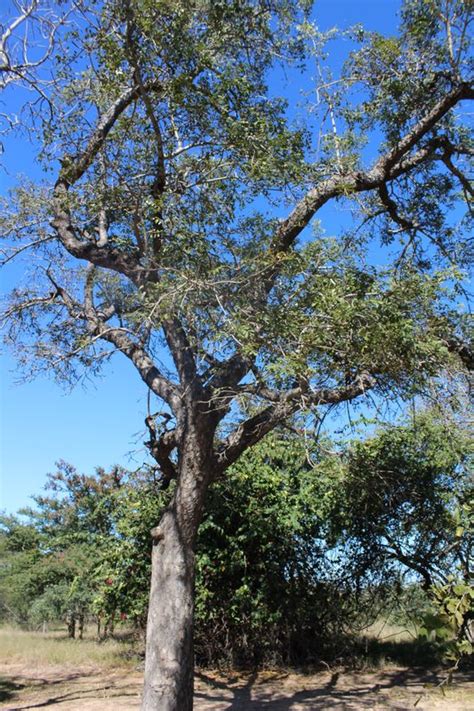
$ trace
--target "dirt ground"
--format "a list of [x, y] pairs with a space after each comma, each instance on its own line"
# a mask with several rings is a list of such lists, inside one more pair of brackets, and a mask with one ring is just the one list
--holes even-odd
[[[466, 711], [474, 709], [474, 677], [460, 676], [455, 685], [444, 692], [434, 687], [441, 679], [435, 675], [393, 668], [376, 673], [321, 672], [313, 675], [288, 674], [283, 672], [267, 672], [258, 674], [227, 676], [207, 672], [196, 674], [195, 710], [200, 711], [305, 711], [312, 709], [354, 711], [366, 709], [393, 709], [398, 711], [412, 709], [427, 711], [442, 709], [446, 711]], [[112, 670], [99, 673], [97, 667], [69, 668], [62, 666], [27, 667], [17, 664], [5, 664], [0, 667], [0, 709], [11, 711], [57, 707], [62, 711], [118, 711], [122, 709], [139, 709], [142, 674], [137, 671]]]

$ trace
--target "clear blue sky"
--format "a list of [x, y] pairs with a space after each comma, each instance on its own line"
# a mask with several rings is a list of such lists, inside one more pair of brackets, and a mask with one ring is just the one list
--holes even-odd
[[[1, 357], [0, 428], [1, 446], [0, 469], [0, 509], [12, 512], [31, 503], [30, 496], [42, 490], [47, 472], [53, 471], [55, 460], [65, 459], [84, 472], [90, 472], [97, 466], [107, 467], [115, 463], [134, 468], [143, 461], [145, 454], [142, 437], [146, 412], [146, 389], [133, 368], [124, 357], [117, 355], [104, 372], [104, 377], [78, 386], [71, 392], [65, 390], [45, 375], [30, 382], [18, 383], [20, 376], [12, 353], [5, 350]], [[314, 18], [322, 30], [335, 26], [342, 28], [359, 22], [368, 28], [389, 34], [394, 32], [398, 23], [396, 15], [400, 5], [399, 0], [315, 0]], [[28, 142], [10, 139], [4, 142], [4, 169], [0, 174], [0, 192], [5, 194], [17, 173], [38, 178], [38, 168], [33, 161], [35, 149]], [[1, 275], [3, 293], [9, 289], [18, 275], [18, 267], [12, 264]], [[336, 230], [342, 216], [335, 213], [325, 225], [328, 230]], [[13, 97], [8, 94], [0, 111], [13, 111]]]

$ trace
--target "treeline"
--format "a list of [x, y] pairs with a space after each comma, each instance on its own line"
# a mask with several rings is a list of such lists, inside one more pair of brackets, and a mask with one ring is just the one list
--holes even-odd
[[[200, 529], [197, 552], [196, 651], [198, 662], [204, 665], [302, 664], [349, 655], [358, 632], [379, 616], [398, 613], [416, 619], [424, 636], [440, 643], [452, 658], [472, 652], [470, 623], [474, 596], [470, 566], [474, 527], [473, 483], [469, 468], [471, 456], [467, 431], [453, 423], [443, 425], [432, 411], [418, 416], [408, 424], [382, 427], [366, 440], [353, 440], [342, 447], [325, 440], [312, 445], [285, 430], [271, 436], [250, 451], [211, 489], [207, 513]], [[162, 489], [154, 470], [146, 467], [133, 473], [119, 467], [84, 475], [62, 461], [55, 473], [49, 475], [45, 495], [34, 496], [35, 506], [1, 518], [0, 549], [0, 606], [2, 619], [37, 628], [48, 621], [65, 620], [70, 636], [81, 636], [85, 622], [95, 621], [99, 638], [111, 634], [116, 624], [124, 621], [140, 633], [145, 629], [150, 566], [151, 531], [171, 493]]]

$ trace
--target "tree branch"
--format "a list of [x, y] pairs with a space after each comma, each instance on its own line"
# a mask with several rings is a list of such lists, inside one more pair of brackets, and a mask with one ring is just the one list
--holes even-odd
[[410, 231], [416, 230], [417, 225], [403, 216], [399, 214], [396, 202], [390, 197], [386, 183], [384, 181], [379, 188], [379, 195], [382, 203], [393, 221], [400, 226], [403, 230]]
[[177, 474], [175, 466], [170, 457], [171, 452], [177, 447], [177, 441], [176, 430], [166, 431], [157, 436], [156, 425], [154, 420], [154, 416], [150, 415], [145, 419], [145, 423], [149, 432], [150, 440], [144, 443], [159, 466], [163, 476], [162, 488], [167, 489], [171, 480], [176, 478]]
[[93, 287], [94, 271], [93, 266], [87, 273], [83, 305], [73, 299], [68, 292], [57, 283], [49, 269], [46, 274], [57, 292], [51, 298], [60, 297], [72, 317], [82, 319], [87, 322], [88, 329], [92, 336], [107, 341], [129, 358], [150, 390], [167, 403], [177, 417], [181, 414], [181, 394], [178, 386], [169, 381], [156, 366], [146, 351], [129, 336], [124, 329], [108, 326], [101, 317], [93, 302]]
[[95, 129], [90, 136], [85, 149], [78, 156], [65, 156], [62, 162], [62, 166], [58, 180], [63, 182], [70, 186], [77, 182], [91, 165], [104, 143], [108, 135], [114, 126], [117, 120], [123, 113], [134, 101], [138, 99], [142, 91], [157, 91], [161, 87], [160, 83], [154, 81], [142, 87], [138, 85], [128, 88], [110, 107], [100, 118]]
[[[435, 151], [443, 144], [443, 137], [434, 137], [412, 155], [406, 155], [459, 101], [474, 98], [474, 91], [471, 84], [461, 83], [444, 97], [389, 151], [378, 160], [372, 168], [364, 172], [352, 172], [343, 177], [339, 175], [324, 181], [318, 186], [310, 190], [299, 202], [290, 214], [279, 226], [272, 241], [270, 249], [275, 255], [282, 251], [288, 251], [319, 209], [331, 199], [341, 196], [378, 189], [383, 203], [393, 218], [406, 229], [412, 229], [416, 226], [399, 215], [395, 204], [388, 195], [387, 183], [407, 173], [430, 159], [443, 160]], [[215, 388], [235, 387], [248, 371], [252, 364], [238, 351], [226, 361], [215, 367], [215, 374], [211, 374], [210, 383]], [[280, 268], [276, 262], [269, 267], [266, 275], [262, 279], [261, 289], [256, 292], [254, 304], [258, 306], [265, 302], [274, 284]], [[462, 148], [456, 146], [456, 152], [463, 152]]]
[[376, 162], [372, 169], [365, 172], [352, 173], [345, 176], [337, 176], [325, 181], [321, 185], [310, 190], [296, 206], [290, 215], [280, 225], [276, 233], [272, 247], [275, 252], [288, 250], [319, 209], [332, 198], [343, 195], [366, 191], [380, 187], [383, 183], [396, 177], [412, 168], [413, 164], [408, 161], [404, 164], [402, 160], [408, 153], [459, 101], [474, 98], [474, 90], [470, 84], [463, 83], [456, 87], [444, 97], [423, 117], [414, 126], [396, 145]]
[[[0, 37], [0, 90], [5, 88], [12, 82], [25, 82], [52, 106], [41, 87], [44, 82], [34, 72], [50, 58], [56, 41], [56, 34], [72, 10], [65, 10], [62, 16], [56, 16], [53, 11], [41, 6], [38, 0], [32, 0], [23, 6], [19, 3], [14, 3], [20, 10], [19, 15], [4, 26], [4, 32]], [[32, 25], [36, 25], [40, 32], [42, 37], [48, 39], [46, 48], [40, 47], [38, 42], [35, 47], [37, 51], [35, 59], [30, 59], [28, 55], [29, 39], [32, 34]]]
[[474, 371], [474, 352], [471, 346], [455, 336], [453, 336], [447, 339], [447, 346], [449, 351], [457, 355], [466, 369], [471, 372]]
[[62, 162], [62, 167], [54, 188], [53, 199], [54, 218], [51, 224], [56, 230], [60, 240], [69, 253], [78, 258], [86, 260], [96, 265], [119, 272], [129, 277], [132, 281], [137, 282], [141, 271], [138, 251], [131, 252], [125, 252], [107, 245], [104, 240], [104, 233], [101, 234], [98, 242], [81, 239], [78, 235], [73, 225], [68, 204], [68, 192], [70, 187], [79, 180], [95, 159], [111, 130], [122, 113], [145, 91], [157, 91], [161, 85], [157, 82], [151, 82], [143, 87], [136, 85], [126, 90], [101, 117], [91, 135], [83, 152], [76, 156], [66, 156]]
[[303, 401], [304, 406], [318, 406], [330, 404], [336, 404], [353, 399], [363, 394], [375, 385], [375, 378], [364, 372], [348, 385], [342, 387], [328, 388], [321, 388], [313, 391], [301, 386], [295, 388], [280, 396], [279, 401], [273, 404], [241, 423], [227, 438], [217, 450], [217, 460], [223, 471], [232, 464], [248, 448], [256, 443], [283, 421], [300, 409]]
[[176, 317], [163, 323], [163, 328], [166, 340], [178, 372], [181, 383], [187, 394], [191, 395], [195, 399], [202, 399], [202, 386], [201, 379], [197, 372], [195, 355], [184, 328], [178, 318]]

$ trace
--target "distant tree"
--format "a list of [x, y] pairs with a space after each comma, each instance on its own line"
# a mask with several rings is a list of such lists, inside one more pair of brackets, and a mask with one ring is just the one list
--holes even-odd
[[1, 516], [0, 523], [0, 611], [2, 619], [6, 618], [19, 623], [25, 623], [28, 619], [29, 609], [32, 597], [31, 590], [29, 583], [28, 571], [33, 567], [39, 556], [39, 538], [34, 526], [22, 523], [15, 516]]
[[34, 496], [36, 507], [21, 510], [18, 517], [1, 517], [0, 522], [0, 537], [3, 547], [1, 556], [0, 589], [4, 598], [4, 611], [21, 623], [39, 624], [44, 621], [64, 619], [67, 623], [69, 635], [74, 638], [77, 630], [81, 638], [85, 620], [94, 613], [94, 601], [98, 588], [98, 574], [104, 552], [113, 542], [115, 519], [113, 513], [114, 497], [126, 474], [121, 468], [113, 468], [109, 473], [99, 468], [95, 476], [79, 474], [70, 464], [61, 461], [56, 472], [48, 475], [47, 494]]
[[[10, 325], [7, 335], [30, 372], [52, 367], [60, 379], [77, 377], [76, 366], [92, 374], [117, 350], [127, 357], [161, 406], [147, 418], [149, 450], [160, 467], [164, 487], [173, 482], [171, 500], [153, 531], [153, 556], [143, 710], [188, 711], [192, 708], [195, 546], [208, 488], [249, 448], [298, 411], [319, 416], [325, 408], [366, 396], [393, 399], [421, 390], [428, 377], [473, 360], [449, 286], [454, 288], [469, 256], [464, 235], [470, 215], [460, 218], [461, 202], [473, 196], [464, 164], [473, 151], [460, 109], [474, 94], [469, 75], [470, 0], [406, 0], [402, 9], [400, 34], [391, 38], [356, 28], [351, 37], [354, 47], [341, 77], [332, 77], [322, 49], [326, 39], [309, 20], [309, 3], [295, 0], [242, 0], [237, 2], [146, 0], [93, 0], [80, 6], [81, 14], [51, 66], [50, 121], [41, 115], [42, 141], [37, 151], [46, 168], [54, 173], [53, 186], [21, 184], [6, 204], [1, 228], [6, 237], [5, 260], [30, 250], [28, 280], [14, 290], [6, 315]], [[302, 73], [306, 99], [299, 110], [276, 94], [282, 67], [293, 77], [304, 64], [321, 69], [315, 85], [311, 68]], [[327, 239], [316, 221], [332, 203], [351, 210], [352, 222], [339, 239]], [[372, 248], [382, 243], [384, 269], [373, 267]]]
[[373, 437], [352, 443], [344, 454], [344, 465], [336, 496], [336, 503], [329, 522], [346, 549], [351, 548], [355, 575], [358, 567], [381, 570], [386, 566], [401, 566], [422, 582], [427, 591], [434, 585], [447, 583], [450, 575], [456, 573], [469, 584], [473, 576], [472, 563], [473, 529], [468, 525], [461, 527], [460, 522], [463, 509], [474, 497], [474, 489], [471, 474], [473, 461], [469, 430], [455, 422], [443, 421], [441, 411], [433, 408], [418, 414], [406, 424], [388, 426], [377, 431]]
[[404, 425], [392, 425], [376, 432], [374, 436], [349, 446], [343, 456], [344, 464], [335, 497], [335, 505], [328, 517], [333, 533], [328, 541], [338, 541], [348, 559], [355, 580], [363, 579], [367, 571], [377, 571], [381, 580], [392, 585], [402, 572], [408, 587], [420, 580], [425, 593], [425, 615], [419, 606], [414, 612], [421, 633], [440, 643], [445, 657], [453, 662], [452, 671], [457, 668], [462, 658], [474, 651], [474, 571], [472, 567], [474, 539], [474, 484], [472, 476], [473, 456], [472, 437], [464, 415], [455, 419], [446, 418], [439, 406], [420, 412]]
[[[93, 590], [93, 576], [95, 553], [94, 549], [86, 545], [72, 545], [62, 550], [48, 550], [48, 541], [32, 524], [15, 517], [1, 517], [0, 522], [0, 613], [3, 619], [12, 620], [17, 623], [35, 627], [45, 622], [63, 620], [67, 622], [69, 636], [75, 637], [77, 622], [81, 637], [85, 620], [92, 612]], [[28, 548], [19, 548], [17, 544], [19, 531], [32, 539]]]
[[116, 618], [120, 616], [125, 617], [135, 628], [144, 632], [146, 628], [152, 545], [150, 538], [150, 529], [155, 521], [160, 517], [170, 497], [169, 493], [161, 490], [160, 477], [154, 470], [146, 467], [141, 470], [128, 474], [114, 494], [110, 514], [110, 533], [104, 543], [96, 573], [97, 586], [94, 606], [96, 610], [104, 619], [106, 627]]

